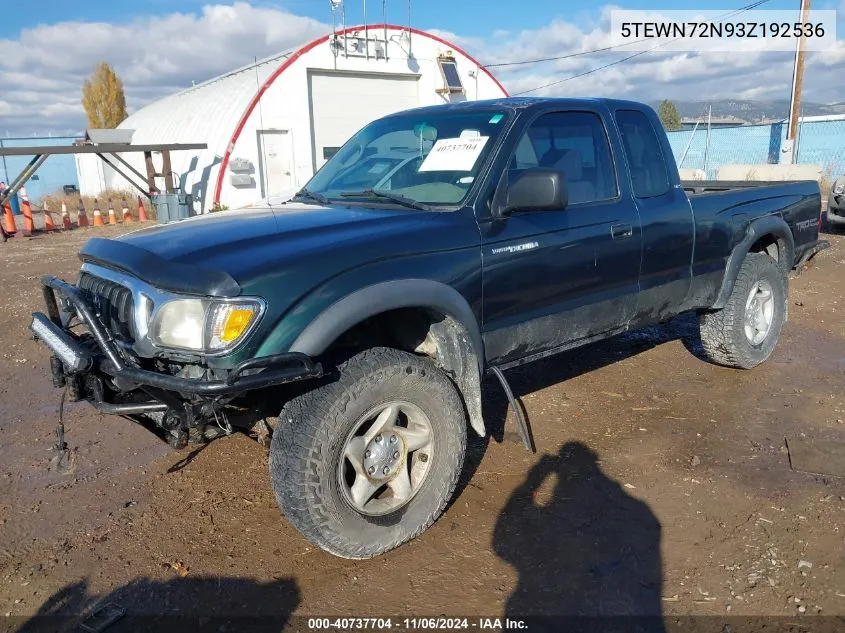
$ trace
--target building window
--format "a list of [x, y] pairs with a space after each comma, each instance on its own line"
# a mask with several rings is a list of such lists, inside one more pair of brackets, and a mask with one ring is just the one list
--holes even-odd
[[451, 58], [443, 58], [438, 60], [438, 62], [444, 81], [444, 87], [441, 91], [447, 93], [464, 92], [464, 87], [458, 71], [456, 62]]

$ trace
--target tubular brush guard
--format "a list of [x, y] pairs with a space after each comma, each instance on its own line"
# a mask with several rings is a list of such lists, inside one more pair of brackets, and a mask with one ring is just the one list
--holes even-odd
[[[306, 354], [290, 352], [245, 360], [234, 367], [225, 380], [194, 380], [134, 367], [127, 363], [113, 343], [110, 336], [79, 289], [53, 276], [44, 276], [41, 281], [48, 314], [34, 313], [31, 328], [36, 337], [46, 344], [56, 356], [62, 359], [67, 374], [83, 375], [90, 372], [111, 377], [144, 388], [157, 402], [147, 404], [147, 411], [162, 411], [162, 403], [171, 407], [174, 401], [183, 399], [182, 394], [204, 397], [233, 396], [244, 392], [322, 376], [322, 367]], [[72, 333], [63, 326], [56, 294], [64, 303], [64, 307], [75, 312], [87, 327], [102, 355], [94, 358]], [[116, 405], [99, 400], [91, 403], [102, 412], [124, 414], [145, 412], [144, 405]]]

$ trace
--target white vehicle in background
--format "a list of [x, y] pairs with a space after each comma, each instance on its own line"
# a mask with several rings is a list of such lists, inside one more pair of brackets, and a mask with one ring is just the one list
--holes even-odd
[[829, 227], [841, 227], [845, 226], [845, 174], [835, 179], [829, 195], [828, 210], [826, 216]]

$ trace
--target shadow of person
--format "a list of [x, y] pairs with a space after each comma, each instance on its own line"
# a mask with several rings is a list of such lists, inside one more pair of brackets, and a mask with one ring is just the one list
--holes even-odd
[[545, 454], [531, 470], [526, 480], [511, 496], [498, 518], [493, 537], [494, 552], [518, 570], [518, 584], [506, 603], [505, 616], [511, 619], [524, 619], [532, 623], [528, 630], [611, 630], [662, 631], [661, 604], [662, 578], [660, 548], [661, 525], [646, 504], [629, 496], [619, 484], [606, 476], [599, 467], [597, 454], [582, 443], [569, 441], [556, 456]]
[[259, 582], [243, 577], [178, 577], [164, 582], [144, 578], [136, 579], [104, 596], [90, 593], [87, 579], [67, 585], [48, 598], [34, 615], [21, 623], [17, 633], [31, 633], [90, 630], [80, 624], [96, 628], [97, 621], [89, 617], [100, 608], [109, 605], [125, 610], [125, 614], [103, 628], [110, 633], [145, 631], [165, 632], [204, 631], [283, 631], [290, 621], [290, 616], [300, 601], [300, 593], [295, 581], [288, 579]]

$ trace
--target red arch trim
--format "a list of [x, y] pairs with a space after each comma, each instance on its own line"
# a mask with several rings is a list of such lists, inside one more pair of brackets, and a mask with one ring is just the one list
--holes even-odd
[[[307, 44], [299, 49], [283, 62], [267, 79], [260, 87], [242, 115], [228, 144], [221, 162], [216, 184], [213, 204], [219, 204], [225, 173], [236, 143], [250, 117], [263, 95], [283, 72], [302, 56], [318, 46], [328, 41], [332, 34], [328, 34]], [[437, 36], [418, 29], [395, 25], [374, 24], [366, 27], [374, 30], [383, 29], [409, 31], [413, 34], [433, 39], [467, 58], [489, 76], [492, 81], [508, 96], [508, 92], [490, 71], [484, 67], [473, 57], [457, 46]], [[365, 26], [361, 25], [347, 28], [336, 32], [337, 36], [363, 30]]]

